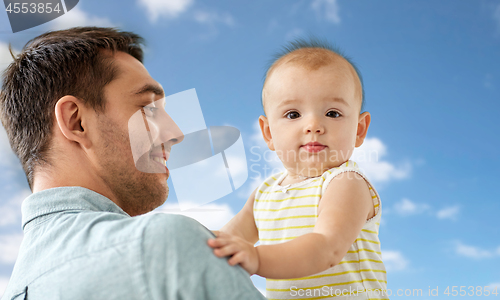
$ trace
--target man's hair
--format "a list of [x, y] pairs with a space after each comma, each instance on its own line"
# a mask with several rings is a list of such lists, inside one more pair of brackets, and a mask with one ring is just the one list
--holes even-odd
[[32, 189], [34, 171], [36, 166], [50, 163], [48, 152], [50, 145], [55, 112], [55, 105], [61, 97], [71, 95], [79, 99], [87, 106], [92, 108], [97, 112], [104, 112], [106, 103], [103, 94], [103, 88], [117, 76], [117, 69], [113, 64], [112, 53], [119, 51], [127, 53], [142, 62], [143, 58], [142, 44], [144, 44], [143, 38], [136, 34], [111, 28], [87, 27], [77, 27], [65, 30], [47, 32], [29, 41], [18, 56], [11, 53], [14, 59], [4, 72], [2, 78], [2, 90], [0, 94], [0, 113], [2, 123], [6, 130], [12, 149], [21, 162], [29, 184]]
[[364, 109], [365, 99], [364, 87], [361, 72], [351, 58], [345, 55], [341, 49], [335, 45], [330, 44], [325, 40], [321, 40], [315, 37], [309, 37], [308, 39], [300, 38], [293, 40], [281, 48], [281, 50], [274, 55], [268, 64], [267, 70], [264, 75], [264, 80], [263, 89], [264, 89], [267, 81], [275, 70], [280, 66], [287, 63], [293, 63], [311, 70], [315, 70], [319, 68], [336, 62], [339, 57], [349, 63], [355, 71], [355, 75], [359, 78], [360, 87], [356, 91], [360, 92], [361, 104], [361, 111]]

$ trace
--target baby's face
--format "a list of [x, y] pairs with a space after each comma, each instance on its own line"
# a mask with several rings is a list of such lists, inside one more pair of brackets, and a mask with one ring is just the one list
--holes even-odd
[[316, 70], [309, 70], [303, 67], [294, 65], [282, 65], [272, 73], [266, 84], [263, 94], [265, 110], [267, 117], [261, 116], [261, 126], [264, 137], [270, 149], [275, 150], [285, 167], [291, 172], [304, 176], [317, 176], [329, 169], [340, 165], [349, 159], [355, 147], [360, 146], [364, 138], [365, 131], [360, 141], [358, 126], [360, 120], [368, 115], [368, 128], [370, 118], [368, 113], [360, 114], [361, 101], [360, 96], [356, 92], [357, 77], [353, 77], [349, 64], [341, 62], [334, 65], [323, 66]]

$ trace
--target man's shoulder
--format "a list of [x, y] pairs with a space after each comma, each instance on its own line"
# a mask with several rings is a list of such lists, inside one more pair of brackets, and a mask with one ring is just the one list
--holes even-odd
[[126, 217], [116, 216], [116, 218], [103, 217], [103, 222], [95, 222], [96, 227], [100, 227], [104, 230], [100, 231], [106, 235], [108, 240], [112, 240], [117, 239], [121, 240], [142, 239], [147, 241], [151, 240], [157, 244], [166, 239], [171, 239], [181, 235], [185, 238], [186, 236], [211, 237], [212, 233], [206, 228], [194, 219], [182, 215], [159, 213], [152, 213], [134, 217]]
[[133, 218], [141, 230], [145, 243], [153, 243], [157, 244], [163, 240], [170, 244], [174, 241], [181, 241], [185, 240], [198, 241], [204, 241], [214, 236], [211, 231], [194, 219], [182, 215], [159, 213], [155, 213], [136, 217]]

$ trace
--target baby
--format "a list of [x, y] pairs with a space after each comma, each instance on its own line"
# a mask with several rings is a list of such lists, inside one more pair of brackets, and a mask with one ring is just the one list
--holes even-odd
[[[208, 242], [217, 257], [231, 256], [228, 261], [232, 265], [239, 264], [249, 273], [266, 277], [266, 295], [272, 299], [316, 298], [326, 299], [343, 295], [350, 296], [354, 299], [367, 299], [372, 298], [386, 299], [386, 271], [382, 261], [378, 234], [381, 211], [380, 198], [372, 185], [350, 158], [355, 147], [361, 146], [367, 133], [371, 118], [368, 112], [361, 113], [363, 98], [363, 89], [358, 70], [339, 52], [324, 43], [297, 41], [288, 46], [268, 70], [262, 92], [262, 98], [265, 115], [258, 118], [262, 135], [270, 150], [276, 151], [286, 171], [267, 178], [250, 196], [243, 209]], [[258, 240], [260, 245], [254, 246]]]

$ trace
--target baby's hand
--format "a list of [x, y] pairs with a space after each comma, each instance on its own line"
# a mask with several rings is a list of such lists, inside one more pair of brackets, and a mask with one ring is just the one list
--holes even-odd
[[228, 260], [229, 264], [233, 266], [239, 263], [251, 276], [258, 271], [259, 263], [258, 253], [254, 245], [239, 237], [222, 232], [220, 232], [216, 239], [208, 239], [208, 245], [214, 249], [214, 254], [219, 257], [233, 256]]

